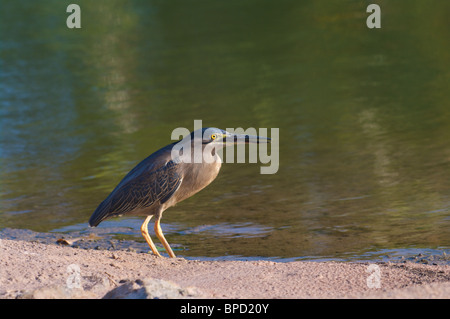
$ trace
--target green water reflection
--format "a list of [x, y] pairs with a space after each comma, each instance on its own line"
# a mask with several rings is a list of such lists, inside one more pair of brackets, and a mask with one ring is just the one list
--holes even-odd
[[[328, 257], [355, 256], [371, 251], [450, 247], [450, 31], [448, 20], [450, 1], [377, 1], [382, 9], [382, 29], [370, 30], [365, 25], [367, 1], [150, 1], [116, 0], [76, 1], [82, 8], [82, 29], [70, 30], [65, 25], [67, 3], [55, 0], [27, 1], [1, 1], [0, 11], [0, 227], [24, 228], [41, 231], [87, 227], [87, 220], [98, 204], [136, 163], [160, 147], [170, 143], [170, 134], [175, 127], [193, 128], [193, 119], [202, 119], [205, 125], [223, 128], [248, 127], [280, 127], [280, 168], [276, 175], [259, 175], [259, 164], [226, 164], [216, 181], [196, 196], [165, 212], [163, 222], [169, 242], [186, 247], [181, 256], [202, 256]], [[124, 220], [115, 220], [102, 226], [123, 225]], [[136, 227], [129, 235], [141, 241]]]

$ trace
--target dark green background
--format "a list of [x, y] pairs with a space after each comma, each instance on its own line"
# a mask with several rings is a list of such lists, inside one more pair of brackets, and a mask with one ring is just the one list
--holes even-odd
[[[193, 119], [202, 119], [204, 125], [223, 128], [280, 127], [280, 169], [276, 175], [259, 175], [259, 164], [224, 164], [218, 179], [202, 192], [165, 212], [162, 226], [170, 243], [184, 248], [178, 254], [186, 257], [255, 256], [274, 258], [326, 258], [349, 259], [369, 258], [387, 252], [407, 253], [419, 249], [448, 249], [450, 245], [450, 52], [449, 1], [406, 0], [402, 1], [247, 1], [49, 0], [4, 0], [0, 8], [0, 227], [23, 228], [38, 231], [85, 231], [90, 214], [128, 171], [139, 161], [157, 149], [169, 143], [172, 130], [177, 127], [193, 128]], [[112, 219], [101, 224], [101, 228], [120, 227], [128, 229], [128, 237], [141, 241], [139, 226], [143, 219]], [[379, 4], [382, 11], [382, 29], [371, 30], [366, 27], [366, 7], [371, 3]], [[81, 5], [82, 29], [68, 29], [66, 8], [71, 2]]]

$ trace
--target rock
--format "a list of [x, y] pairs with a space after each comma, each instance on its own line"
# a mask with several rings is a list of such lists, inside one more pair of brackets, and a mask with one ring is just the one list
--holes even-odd
[[29, 290], [19, 291], [13, 291], [7, 292], [5, 298], [28, 299], [98, 299], [111, 289], [110, 281], [105, 277], [86, 276], [84, 277], [80, 277], [80, 282], [73, 282], [68, 280], [65, 285], [53, 285], [45, 286]]
[[203, 298], [204, 296], [197, 288], [182, 288], [173, 282], [161, 280], [162, 279], [145, 278], [147, 279], [132, 281], [127, 281], [120, 286], [108, 292], [102, 299], [178, 299], [199, 298]]

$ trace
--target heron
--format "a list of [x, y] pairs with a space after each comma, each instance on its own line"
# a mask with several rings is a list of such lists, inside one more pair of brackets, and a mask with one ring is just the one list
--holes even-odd
[[[148, 222], [155, 216], [154, 231], [169, 256], [175, 258], [173, 251], [165, 238], [161, 228], [160, 221], [165, 210], [194, 195], [211, 183], [217, 176], [222, 164], [222, 160], [217, 151], [222, 148], [230, 145], [254, 143], [269, 143], [271, 138], [241, 134], [236, 134], [217, 128], [208, 127], [195, 130], [181, 140], [168, 145], [155, 152], [136, 165], [119, 183], [107, 197], [96, 209], [89, 220], [89, 226], [94, 227], [107, 218], [124, 215], [131, 216], [142, 216], [146, 217], [140, 228], [141, 233], [154, 255], [161, 257], [148, 232]], [[202, 152], [194, 152], [199, 145]], [[198, 155], [207, 157], [198, 161]], [[173, 151], [177, 148], [178, 152]]]

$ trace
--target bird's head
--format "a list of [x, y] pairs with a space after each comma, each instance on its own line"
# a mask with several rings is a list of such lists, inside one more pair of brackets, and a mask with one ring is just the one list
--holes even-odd
[[214, 163], [221, 162], [221, 158], [217, 153], [218, 150], [230, 145], [254, 143], [270, 143], [270, 138], [256, 136], [254, 135], [232, 133], [216, 128], [209, 127], [199, 129], [192, 132], [188, 135], [184, 137], [181, 141], [174, 143], [171, 152], [172, 159], [186, 163]]
[[191, 132], [190, 136], [191, 142], [196, 143], [201, 143], [204, 145], [212, 144], [218, 147], [225, 147], [231, 145], [241, 144], [256, 143], [270, 143], [271, 139], [266, 137], [262, 137], [254, 135], [229, 133], [230, 132], [217, 128], [211, 127], [207, 127]]

